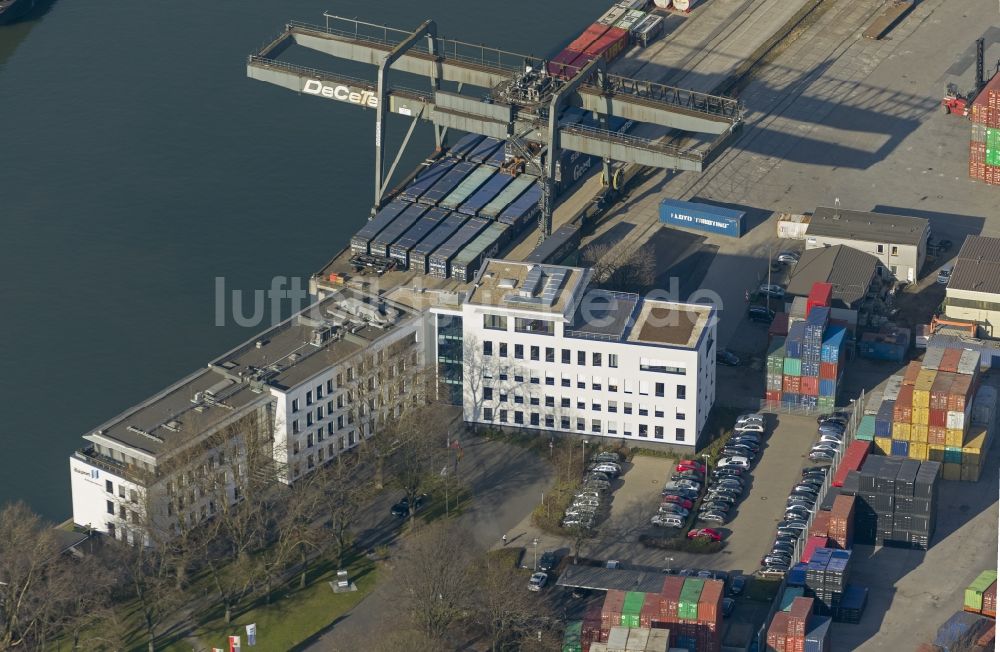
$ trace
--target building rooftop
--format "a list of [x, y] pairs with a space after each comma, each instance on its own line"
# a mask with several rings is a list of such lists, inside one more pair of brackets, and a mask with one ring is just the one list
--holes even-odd
[[961, 247], [954, 265], [952, 275], [947, 286], [948, 290], [956, 290], [971, 291], [996, 294], [1000, 292], [1000, 238], [981, 236], [968, 236]]
[[843, 245], [832, 246], [806, 250], [792, 269], [786, 289], [786, 295], [806, 297], [816, 282], [828, 282], [833, 284], [832, 305], [839, 308], [851, 308], [866, 295], [880, 262], [874, 255]]
[[707, 326], [714, 310], [713, 306], [644, 299], [641, 304], [634, 324], [627, 338], [628, 342], [685, 348], [696, 348]]
[[614, 292], [596, 289], [591, 289], [586, 292], [582, 301], [580, 301], [571, 324], [567, 324], [565, 334], [569, 337], [618, 341], [622, 339], [627, 329], [633, 322], [636, 307], [641, 301], [637, 294]]
[[263, 332], [150, 398], [120, 414], [83, 437], [95, 443], [109, 440], [152, 457], [175, 449], [181, 444], [208, 433], [271, 399], [270, 387], [283, 391], [296, 386], [328, 368], [362, 350], [391, 331], [414, 313], [401, 306], [391, 305], [355, 290], [343, 289], [339, 293], [314, 304], [280, 324]]
[[926, 218], [910, 217], [826, 207], [818, 207], [812, 216], [806, 231], [807, 237], [816, 235], [864, 241], [916, 245], [926, 238], [929, 222]]
[[490, 258], [482, 268], [467, 299], [469, 305], [501, 307], [508, 309], [566, 315], [569, 308], [573, 306], [581, 291], [586, 287], [592, 272], [588, 269], [550, 265], [536, 265]]

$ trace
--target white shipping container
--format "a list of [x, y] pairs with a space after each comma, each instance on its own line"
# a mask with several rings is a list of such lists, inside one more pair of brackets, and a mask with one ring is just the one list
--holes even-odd
[[652, 628], [650, 632], [649, 640], [645, 649], [646, 652], [668, 652], [669, 636], [669, 629]]
[[805, 215], [781, 214], [777, 223], [777, 234], [779, 238], [788, 239], [805, 239], [806, 233], [809, 223], [809, 217]]
[[903, 376], [899, 375], [896, 375], [889, 378], [883, 393], [884, 400], [896, 400], [901, 390], [903, 380]]
[[635, 628], [630, 630], [626, 648], [626, 652], [645, 652], [646, 646], [648, 642], [650, 630], [647, 628]]
[[696, 3], [695, 0], [673, 0], [673, 6], [675, 10], [689, 12]]
[[654, 0], [654, 4], [657, 8], [664, 9], [670, 9], [672, 6], [672, 0]]
[[629, 634], [629, 628], [623, 627], [611, 627], [609, 633], [607, 643], [607, 648], [608, 652], [625, 652]]
[[948, 411], [946, 418], [946, 427], [949, 429], [965, 429], [966, 416], [964, 412], [958, 411]]

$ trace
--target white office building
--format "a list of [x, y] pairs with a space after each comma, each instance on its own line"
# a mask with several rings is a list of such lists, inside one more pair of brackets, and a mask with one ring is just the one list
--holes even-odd
[[715, 309], [710, 306], [679, 303], [590, 288], [591, 270], [489, 259], [459, 307], [452, 309], [432, 309], [438, 316], [438, 358], [441, 362], [442, 333], [457, 333], [455, 318], [460, 317], [462, 347], [462, 405], [466, 422], [501, 427], [570, 433], [593, 439], [619, 440], [636, 446], [645, 443], [695, 447], [715, 398]]
[[[89, 445], [70, 456], [74, 523], [133, 543], [144, 523], [152, 523], [165, 532], [181, 517], [197, 521], [211, 516], [219, 507], [219, 500], [237, 500], [240, 475], [248, 472], [248, 446], [268, 457], [277, 480], [290, 483], [354, 447], [399, 409], [399, 402], [411, 387], [407, 371], [424, 365], [429, 355], [424, 314], [348, 289], [328, 296], [279, 325], [260, 334], [153, 397], [129, 409], [84, 436]], [[216, 480], [205, 484], [206, 474]]]

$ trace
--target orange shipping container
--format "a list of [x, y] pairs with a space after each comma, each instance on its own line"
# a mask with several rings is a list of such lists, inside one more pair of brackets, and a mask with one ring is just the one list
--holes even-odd
[[835, 498], [831, 511], [829, 535], [840, 547], [846, 549], [851, 547], [853, 542], [853, 528], [855, 508], [855, 496], [840, 495]]
[[[932, 408], [929, 410], [928, 425], [931, 427], [947, 427], [947, 418], [948, 410]], [[943, 402], [947, 405], [947, 399]]]
[[807, 623], [813, 611], [813, 598], [803, 597], [797, 597], [793, 599], [790, 609], [788, 612], [788, 635], [801, 637], [805, 635]]
[[820, 364], [820, 379], [836, 380], [838, 377], [838, 363], [822, 362]]
[[664, 597], [666, 613], [669, 618], [676, 618], [678, 613], [678, 608], [681, 592], [684, 582], [685, 577], [675, 576], [669, 576], [664, 579], [663, 587], [661, 593]]
[[705, 623], [718, 623], [719, 617], [721, 613], [721, 603], [724, 591], [724, 586], [722, 582], [717, 580], [706, 580], [698, 604], [698, 621]]
[[939, 370], [952, 373], [957, 373], [957, 368], [962, 349], [949, 348], [944, 351], [940, 364], [939, 362]]
[[782, 392], [778, 390], [774, 390], [765, 392], [765, 400], [770, 403], [780, 403], [781, 401]]
[[809, 530], [809, 536], [819, 536], [828, 537], [831, 517], [831, 512], [827, 511], [819, 511], [815, 516]]
[[963, 375], [957, 375], [951, 387], [947, 400], [946, 410], [965, 412], [967, 403], [971, 401], [972, 393], [975, 386], [973, 376]]
[[897, 396], [895, 404], [897, 408], [901, 406], [912, 407], [913, 401], [913, 386], [909, 385], [903, 385], [901, 388]]
[[801, 393], [801, 385], [800, 376], [783, 376], [783, 391], [787, 393]]
[[802, 376], [797, 377], [800, 381], [800, 393], [804, 395], [814, 396], [818, 396], [819, 392], [819, 378], [811, 376]]
[[946, 429], [941, 427], [928, 428], [928, 433], [926, 439], [927, 443], [940, 446], [944, 446], [946, 441], [947, 433]]
[[903, 386], [911, 386], [915, 385], [917, 376], [921, 370], [921, 366], [919, 361], [911, 361], [907, 367], [904, 373]]

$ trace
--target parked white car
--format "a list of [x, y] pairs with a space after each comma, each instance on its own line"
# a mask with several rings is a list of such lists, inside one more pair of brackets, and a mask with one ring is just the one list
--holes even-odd
[[682, 528], [684, 525], [684, 520], [679, 517], [663, 514], [657, 514], [651, 518], [651, 524], [655, 526], [663, 527]]
[[737, 433], [745, 432], [762, 433], [764, 432], [764, 427], [762, 423], [750, 422], [746, 422], [741, 425], [737, 425], [734, 429]]
[[717, 468], [726, 467], [735, 467], [743, 469], [748, 469], [750, 465], [750, 462], [748, 458], [741, 456], [733, 456], [729, 457], [720, 458], [717, 464]]

